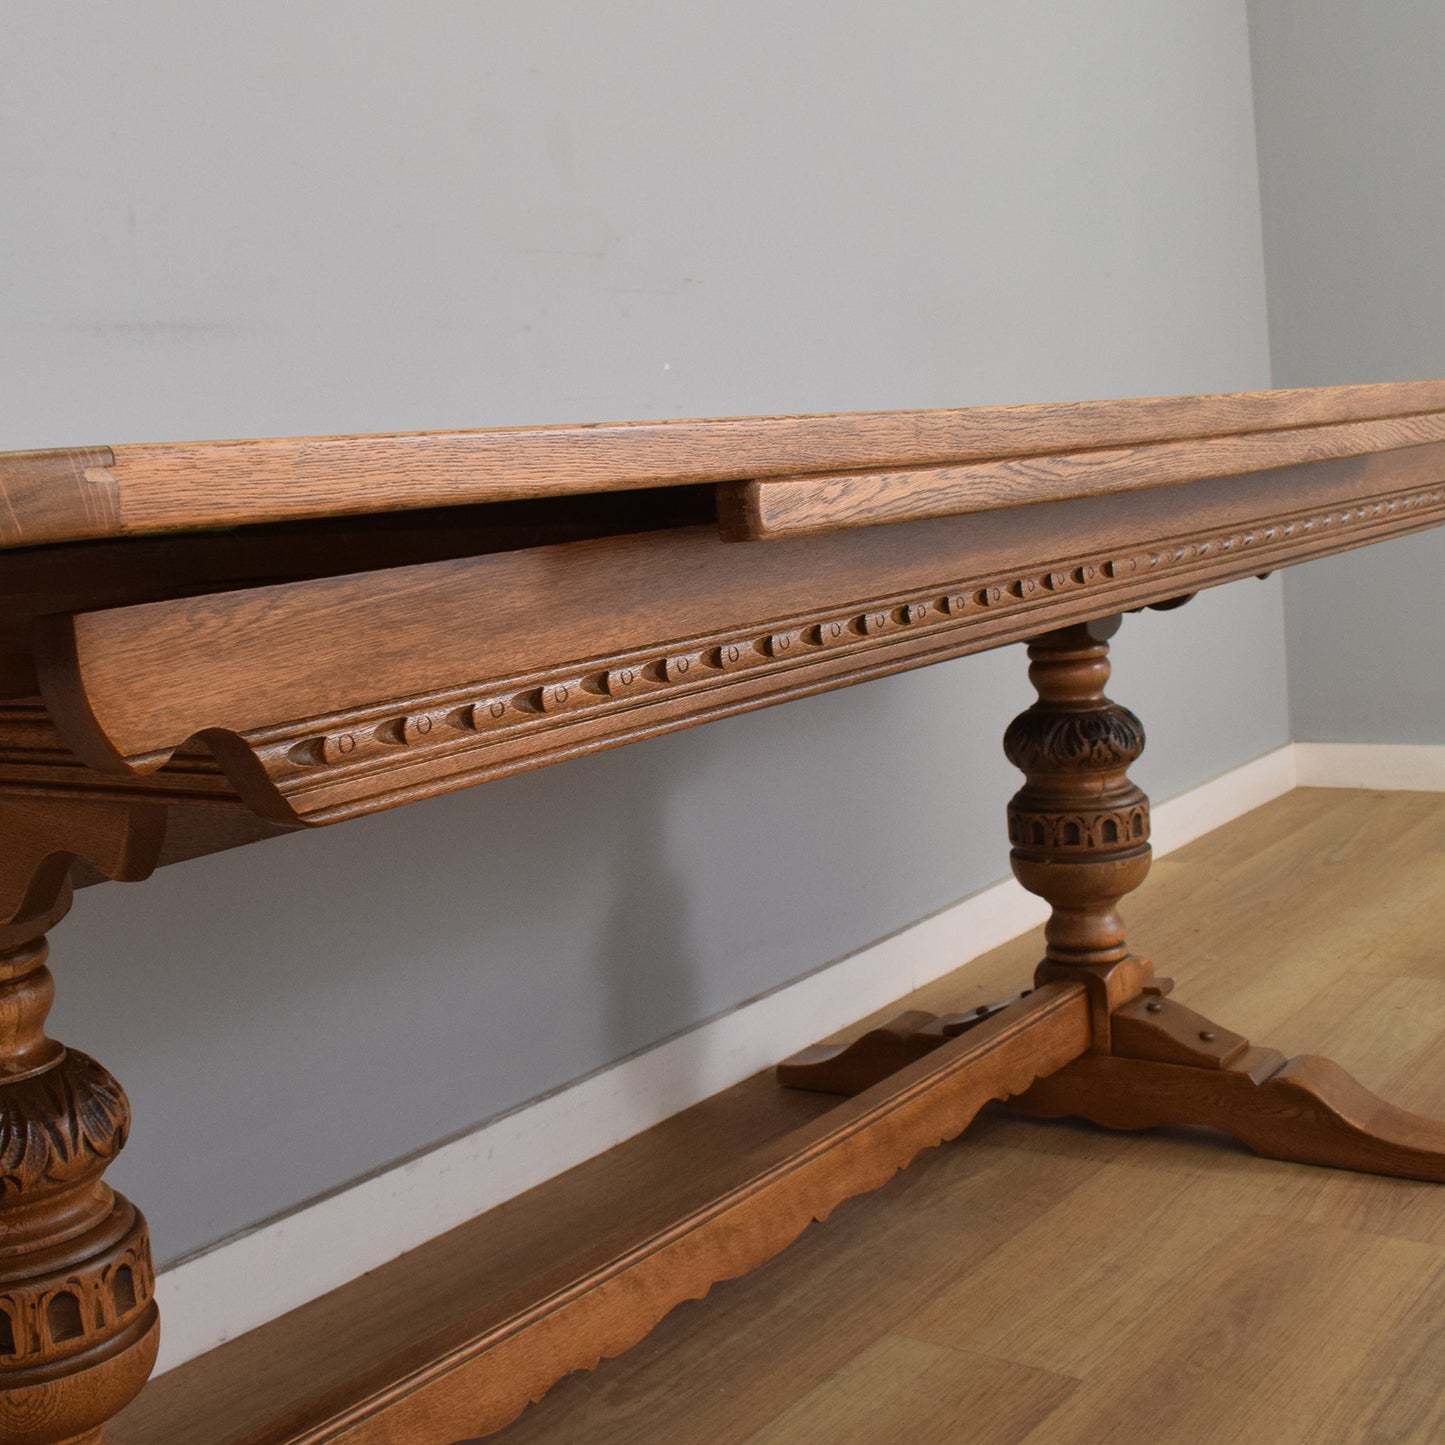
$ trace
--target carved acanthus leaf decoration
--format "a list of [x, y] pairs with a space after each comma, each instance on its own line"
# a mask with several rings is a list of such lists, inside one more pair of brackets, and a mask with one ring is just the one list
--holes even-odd
[[1132, 712], [1116, 703], [1105, 707], [1071, 712], [1033, 708], [1014, 719], [1006, 731], [1003, 749], [1010, 762], [1026, 773], [1038, 771], [1095, 771], [1101, 768], [1126, 767], [1139, 757], [1145, 745], [1144, 726]]
[[131, 1114], [125, 1092], [111, 1074], [89, 1056], [71, 1049], [55, 1065], [38, 1073], [0, 1084], [0, 1201], [71, 1184], [103, 1169], [124, 1145]]

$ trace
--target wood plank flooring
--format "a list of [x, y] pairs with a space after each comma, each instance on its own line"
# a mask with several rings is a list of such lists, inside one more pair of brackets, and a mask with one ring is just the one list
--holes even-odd
[[[497, 1445], [874, 1445], [976, 1442], [980, 1445], [1179, 1445], [1445, 1441], [1445, 1188], [1259, 1160], [1226, 1140], [1182, 1130], [1124, 1136], [1077, 1124], [1024, 1121], [991, 1110], [958, 1142], [930, 1152], [880, 1192], [848, 1203], [768, 1266], [677, 1309], [634, 1351], [564, 1381], [492, 1441]], [[1158, 863], [1147, 885], [1125, 907], [1134, 946], [1177, 979], [1180, 1000], [1284, 1053], [1326, 1052], [1393, 1101], [1422, 1112], [1445, 1113], [1445, 796], [1299, 790]], [[899, 1003], [947, 1011], [1008, 994], [1026, 981], [1040, 944], [1026, 937]], [[767, 1081], [755, 1081], [719, 1099], [713, 1118], [757, 1105]]]

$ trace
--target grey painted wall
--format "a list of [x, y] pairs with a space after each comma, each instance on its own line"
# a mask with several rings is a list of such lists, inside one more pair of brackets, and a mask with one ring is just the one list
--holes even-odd
[[[1250, 9], [1274, 384], [1292, 386], [1445, 376], [1445, 163], [1445, 7], [1436, 0], [1251, 0]], [[1285, 581], [1293, 736], [1302, 741], [1445, 743], [1445, 674], [1440, 637], [1445, 617], [1445, 533], [1435, 532], [1294, 569]]]
[[[1269, 383], [1247, 38], [1243, 0], [984, 3], [427, 4], [8, 7], [0, 21], [0, 447], [639, 417], [971, 404], [1262, 387]], [[1006, 871], [1001, 806], [1015, 785], [996, 740], [1029, 695], [1017, 648], [726, 722], [337, 828], [176, 866], [142, 886], [89, 889], [55, 935], [56, 1033], [106, 1059], [132, 1092], [137, 1127], [111, 1177], [151, 1214], [160, 1255], [171, 1259], [800, 975], [985, 885]], [[1210, 592], [1180, 613], [1131, 620], [1117, 648], [1116, 690], [1152, 727], [1140, 781], [1163, 798], [1284, 742], [1287, 718], [1278, 582]]]

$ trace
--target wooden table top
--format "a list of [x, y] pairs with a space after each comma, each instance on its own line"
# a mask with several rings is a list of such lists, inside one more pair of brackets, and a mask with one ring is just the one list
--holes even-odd
[[[815, 479], [805, 488], [759, 489], [728, 498], [738, 516], [732, 535], [765, 534], [859, 524], [853, 498], [864, 494], [863, 521], [883, 521], [1023, 504], [1100, 490], [1121, 490], [1445, 440], [1445, 379], [1297, 390], [944, 410], [652, 422], [377, 435], [106, 446], [0, 454], [0, 547], [9, 548], [328, 517], [686, 485]], [[928, 510], [895, 472], [974, 469], [932, 479]], [[760, 516], [758, 490], [768, 501]]]

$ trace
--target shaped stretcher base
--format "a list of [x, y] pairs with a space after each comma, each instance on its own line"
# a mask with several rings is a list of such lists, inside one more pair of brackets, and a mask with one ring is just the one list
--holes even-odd
[[1376, 1097], [1336, 1063], [1322, 1056], [1305, 1055], [1286, 1061], [1275, 1051], [1252, 1049], [1235, 1064], [1216, 1069], [1094, 1054], [1084, 1056], [1010, 1101], [1010, 1108], [1035, 1117], [1080, 1117], [1110, 1128], [1135, 1130], [1166, 1126], [1201, 1126], [1223, 1131], [1262, 1157], [1445, 1183], [1445, 1122], [1408, 1112]]

